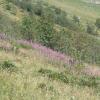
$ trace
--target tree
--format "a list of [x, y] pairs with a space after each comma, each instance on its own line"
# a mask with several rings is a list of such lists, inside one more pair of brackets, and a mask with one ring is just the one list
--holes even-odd
[[27, 17], [23, 17], [23, 18], [21, 22], [21, 30], [23, 38], [29, 40], [33, 40], [34, 39], [33, 36], [33, 21], [28, 15]]

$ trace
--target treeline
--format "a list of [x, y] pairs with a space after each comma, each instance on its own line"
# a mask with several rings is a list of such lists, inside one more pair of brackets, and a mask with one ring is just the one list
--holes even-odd
[[[63, 53], [65, 53], [72, 56], [76, 59], [81, 60], [79, 61], [84, 61], [89, 63], [100, 64], [100, 40], [97, 40], [93, 35], [97, 35], [100, 27], [100, 19], [98, 18], [94, 24], [91, 24], [87, 23], [85, 27], [83, 26], [81, 22], [81, 18], [75, 15], [72, 16], [74, 17], [69, 17], [67, 13], [60, 9], [53, 6], [47, 5], [49, 4], [42, 2], [44, 1], [22, 0], [7, 0], [7, 6], [6, 4], [7, 10], [11, 10], [11, 5], [12, 3], [20, 8], [25, 15], [23, 17], [20, 22], [12, 22], [12, 24], [7, 20], [8, 21], [7, 23], [11, 25], [12, 27], [12, 29], [8, 28], [9, 29], [4, 32], [12, 33], [13, 32], [16, 34], [15, 32], [17, 32], [20, 34], [17, 34], [19, 37], [30, 41], [31, 40], [35, 42], [38, 42], [57, 51], [59, 51]], [[3, 16], [0, 20], [1, 21], [2, 21], [2, 25], [4, 25], [3, 18]], [[91, 34], [93, 34], [91, 35], [87, 34], [87, 32]], [[14, 30], [9, 32], [8, 32], [9, 30]], [[14, 25], [13, 27], [13, 23], [15, 23]], [[6, 29], [5, 27], [2, 28]], [[14, 14], [16, 14], [15, 12]], [[6, 21], [5, 24], [6, 25]], [[0, 23], [1, 25], [1, 22]]]

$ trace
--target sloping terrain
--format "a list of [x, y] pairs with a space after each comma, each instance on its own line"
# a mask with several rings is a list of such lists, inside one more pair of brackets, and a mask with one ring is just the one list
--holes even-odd
[[91, 4], [91, 3], [84, 2], [84, 0], [48, 0], [49, 3], [58, 7], [59, 7], [65, 11], [69, 14], [71, 15], [76, 14], [74, 15], [80, 16], [83, 21], [89, 21], [87, 20], [93, 21], [97, 18], [99, 18], [100, 16], [100, 5]]
[[[88, 76], [85, 77], [84, 75], [70, 74], [67, 67], [63, 67], [62, 65], [59, 65], [56, 63], [51, 62], [44, 57], [39, 51], [30, 49], [27, 49], [20, 47], [17, 53], [10, 51], [0, 50], [0, 74], [0, 100], [34, 100], [32, 99], [41, 100], [99, 100], [99, 78], [95, 79], [96, 80], [92, 79]], [[12, 64], [13, 66], [13, 71], [12, 68]], [[9, 48], [11, 47], [10, 45]], [[3, 68], [2, 66], [3, 64]]]
[[[92, 3], [86, 2], [83, 0], [42, 0], [45, 2], [41, 2], [41, 0], [0, 0], [0, 100], [99, 100], [100, 98], [100, 43], [99, 38], [100, 38], [98, 34], [91, 33], [87, 33], [86, 29], [87, 22], [94, 24], [95, 20], [100, 17], [100, 5]], [[48, 16], [48, 13], [52, 14], [56, 21], [52, 24], [51, 16]], [[77, 20], [77, 17], [81, 19], [75, 22], [74, 23], [73, 17]], [[38, 34], [44, 41], [40, 42]], [[49, 43], [53, 42], [55, 43], [51, 46]], [[95, 25], [93, 32], [97, 29]], [[100, 31], [98, 30], [95, 32], [99, 33]], [[45, 45], [42, 42], [48, 43]], [[51, 39], [53, 41], [48, 41]], [[43, 39], [48, 38], [45, 40]]]

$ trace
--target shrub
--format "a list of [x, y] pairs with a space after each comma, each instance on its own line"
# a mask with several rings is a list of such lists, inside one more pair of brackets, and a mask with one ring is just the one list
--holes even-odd
[[67, 32], [63, 27], [59, 32], [55, 32], [54, 39], [55, 37], [55, 44], [54, 49], [63, 53], [67, 53], [65, 52], [69, 53], [67, 52], [69, 47], [71, 43], [71, 41], [69, 41], [70, 39], [69, 40], [70, 36], [69, 32]]
[[11, 6], [10, 3], [7, 3], [6, 5], [6, 9], [9, 10], [11, 10]]
[[15, 64], [10, 61], [6, 60], [8, 61], [4, 61], [1, 65], [1, 68], [4, 69], [6, 69], [10, 71], [14, 70], [16, 68]]
[[95, 24], [98, 29], [100, 29], [100, 18], [96, 19], [96, 20]]
[[33, 9], [35, 14], [39, 16], [43, 15], [43, 9], [44, 11], [42, 1], [37, 1], [39, 2], [35, 2], [37, 3], [33, 5]]
[[87, 24], [87, 33], [89, 33], [93, 35], [94, 35], [98, 34], [96, 32], [95, 26], [92, 24]]
[[80, 22], [80, 17], [79, 17], [75, 15], [74, 14], [73, 19], [74, 22], [79, 24]]
[[33, 40], [34, 39], [33, 34], [33, 24], [34, 26], [33, 22], [34, 23], [32, 19], [31, 20], [30, 16], [26, 16], [25, 18], [24, 16], [21, 22], [21, 32], [24, 39], [29, 40]]
[[62, 26], [66, 26], [67, 20], [66, 16], [67, 18], [67, 16], [66, 12], [65, 12], [58, 8], [54, 7], [54, 17], [55, 23], [61, 25]]
[[54, 32], [54, 20], [53, 22], [52, 17], [49, 17], [52, 15], [43, 15], [40, 19], [38, 25], [37, 24], [38, 30], [38, 34], [39, 32], [38, 37], [38, 41], [44, 45], [48, 47], [53, 48], [54, 46], [53, 38], [55, 30]]

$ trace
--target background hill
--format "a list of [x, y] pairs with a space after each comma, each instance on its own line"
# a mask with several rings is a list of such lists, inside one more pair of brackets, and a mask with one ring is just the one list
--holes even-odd
[[[99, 8], [100, 10], [100, 5], [98, 4], [91, 4], [91, 0], [48, 0], [49, 3], [58, 7], [59, 7], [65, 11], [69, 14], [73, 16], [73, 14], [74, 14], [81, 17], [83, 21], [95, 21], [95, 19], [100, 17], [100, 13]], [[86, 2], [87, 1], [89, 2]]]

